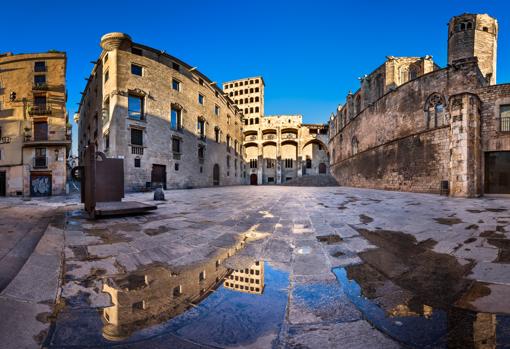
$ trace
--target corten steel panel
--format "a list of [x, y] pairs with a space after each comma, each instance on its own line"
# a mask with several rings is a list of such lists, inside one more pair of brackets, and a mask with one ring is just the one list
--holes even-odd
[[123, 161], [122, 159], [116, 159], [104, 158], [101, 160], [96, 161], [96, 202], [103, 202], [120, 201], [124, 196], [124, 184]]

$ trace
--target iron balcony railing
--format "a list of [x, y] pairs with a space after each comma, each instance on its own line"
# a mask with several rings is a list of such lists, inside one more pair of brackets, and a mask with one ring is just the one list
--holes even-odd
[[34, 83], [33, 86], [33, 90], [48, 90], [49, 88], [48, 84], [46, 83]]
[[48, 160], [48, 158], [46, 157], [41, 156], [37, 156], [33, 158], [33, 167], [36, 168], [47, 168]]
[[34, 115], [38, 116], [39, 115], [50, 115], [52, 114], [52, 110], [50, 106], [46, 105], [33, 105], [28, 108], [28, 114], [30, 115]]
[[504, 117], [502, 118], [501, 119], [501, 125], [500, 130], [504, 132], [510, 132], [510, 117]]
[[0, 139], [0, 144], [6, 144], [11, 143], [11, 138], [9, 137], [3, 137], [1, 138]]
[[143, 155], [144, 151], [144, 150], [143, 146], [139, 146], [133, 145], [132, 144], [131, 149], [132, 154], [137, 155]]
[[246, 136], [246, 140], [251, 141], [256, 141], [257, 139], [257, 135], [248, 135], [250, 136]]
[[284, 133], [286, 134], [282, 134], [282, 139], [295, 139], [298, 137], [293, 133]]
[[265, 134], [267, 135], [263, 135], [263, 139], [266, 140], [271, 140], [276, 139], [276, 134]]

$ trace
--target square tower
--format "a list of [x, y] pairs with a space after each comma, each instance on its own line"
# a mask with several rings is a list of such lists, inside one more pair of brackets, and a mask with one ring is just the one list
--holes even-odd
[[261, 75], [256, 77], [244, 78], [223, 83], [223, 90], [235, 103], [242, 112], [243, 112], [245, 120], [254, 119], [260, 120], [260, 119], [264, 114], [264, 81]]

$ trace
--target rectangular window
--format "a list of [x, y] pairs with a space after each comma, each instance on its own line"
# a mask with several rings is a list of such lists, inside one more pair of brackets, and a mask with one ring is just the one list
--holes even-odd
[[48, 123], [46, 122], [34, 122], [34, 139], [35, 141], [39, 141], [48, 140]]
[[255, 169], [257, 168], [257, 159], [251, 159], [250, 162], [250, 168]]
[[269, 159], [265, 160], [267, 161], [267, 166], [268, 170], [270, 168], [274, 168], [275, 166], [275, 159]]
[[200, 138], [205, 139], [205, 121], [202, 119], [200, 117], [197, 121], [197, 134], [198, 134]]
[[206, 280], [206, 274], [205, 269], [203, 272], [202, 270], [199, 274], [199, 281], [201, 282]]
[[46, 96], [34, 96], [34, 104], [36, 107], [45, 108], [46, 106]]
[[131, 144], [134, 145], [143, 146], [143, 131], [139, 129], [131, 128]]
[[228, 170], [230, 167], [230, 156], [227, 156], [226, 159], [226, 163]]
[[37, 72], [45, 72], [46, 70], [46, 65], [44, 61], [38, 61], [34, 63], [34, 71]]
[[109, 141], [110, 137], [109, 139], [109, 133], [105, 134], [104, 137], [105, 149], [109, 149], [110, 146]]
[[204, 104], [204, 96], [202, 94], [198, 94], [198, 103], [202, 105]]
[[503, 132], [510, 132], [510, 105], [501, 105], [500, 108], [500, 130]]
[[173, 108], [171, 110], [171, 128], [175, 130], [179, 130], [182, 128], [181, 109]]
[[214, 110], [214, 114], [217, 116], [219, 116], [220, 112], [220, 107], [216, 105], [215, 104]]
[[40, 87], [46, 85], [46, 76], [44, 75], [35, 75], [34, 78], [34, 85]]
[[35, 152], [34, 167], [43, 168], [45, 168], [47, 165], [46, 148], [35, 148]]
[[201, 145], [199, 145], [198, 148], [198, 158], [200, 159], [204, 159], [205, 155], [205, 146]]
[[144, 101], [143, 97], [136, 95], [129, 94], [128, 99], [128, 117], [132, 119], [139, 120], [143, 120], [144, 118]]
[[139, 168], [141, 167], [141, 159], [139, 158], [135, 158], [134, 161], [134, 167]]
[[172, 79], [172, 89], [178, 91], [182, 90], [181, 89], [181, 82], [175, 79]]
[[105, 74], [104, 75], [104, 83], [106, 83], [109, 79], [109, 70], [106, 70]]
[[172, 68], [177, 71], [181, 70], [180, 69], [180, 68], [179, 64], [178, 64], [174, 62], [172, 62]]
[[175, 287], [174, 286], [173, 292], [173, 296], [175, 297], [179, 297], [182, 293], [182, 286], [180, 285]]
[[180, 154], [181, 150], [180, 144], [181, 146], [181, 140], [179, 138], [173, 137], [172, 140], [172, 152]]
[[143, 72], [143, 67], [135, 64], [131, 64], [131, 73], [134, 75], [142, 76]]
[[285, 159], [285, 167], [288, 168], [293, 168], [293, 159]]

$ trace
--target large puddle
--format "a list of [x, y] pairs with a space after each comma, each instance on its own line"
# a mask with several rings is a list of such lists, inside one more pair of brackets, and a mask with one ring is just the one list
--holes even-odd
[[[410, 348], [478, 348], [485, 349], [510, 348], [510, 316], [472, 311], [455, 305], [463, 292], [472, 286], [464, 277], [468, 266], [459, 264], [452, 256], [432, 253], [428, 247], [432, 242], [418, 243], [404, 234], [391, 232], [359, 230], [364, 237], [379, 248], [359, 253], [362, 263], [332, 270], [338, 283], [314, 281], [306, 287], [295, 286], [290, 297], [290, 274], [266, 261], [251, 259], [245, 256], [229, 264], [236, 253], [245, 247], [243, 242], [212, 257], [207, 261], [190, 267], [172, 268], [162, 265], [155, 265], [127, 274], [104, 278], [101, 291], [109, 296], [111, 304], [103, 308], [93, 308], [83, 299], [70, 299], [53, 324], [45, 346], [52, 348], [99, 348], [103, 347], [138, 348], [269, 348], [283, 345], [280, 333], [293, 296], [305, 301], [307, 307], [316, 313], [333, 314], [327, 321], [335, 322], [350, 321], [339, 311], [328, 309], [337, 306], [336, 299], [348, 299], [370, 324], [385, 335]], [[326, 236], [318, 240], [326, 243], [340, 243]], [[329, 295], [328, 305], [319, 295]]]

